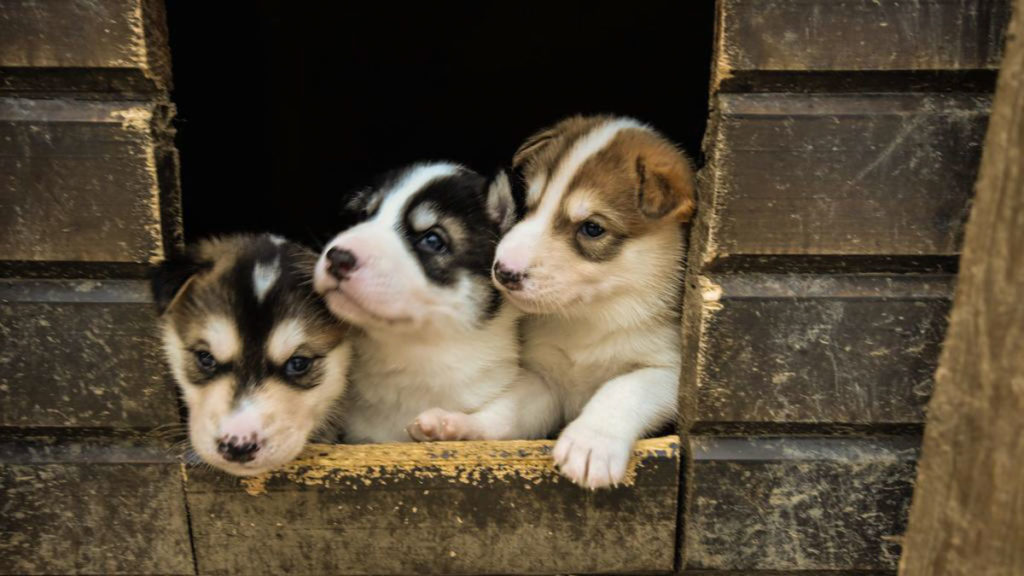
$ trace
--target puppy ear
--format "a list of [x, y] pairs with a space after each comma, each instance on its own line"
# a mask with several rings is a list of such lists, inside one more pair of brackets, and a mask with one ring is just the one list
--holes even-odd
[[196, 275], [210, 268], [210, 262], [199, 262], [193, 254], [188, 255], [172, 257], [160, 263], [153, 272], [151, 278], [151, 287], [153, 298], [159, 314], [163, 315], [174, 303], [185, 288]]
[[693, 168], [688, 158], [669, 143], [660, 141], [644, 148], [636, 158], [635, 167], [639, 183], [638, 201], [640, 210], [644, 216], [653, 219], [669, 218], [681, 223], [689, 221], [695, 209], [695, 185]]
[[498, 225], [501, 233], [507, 232], [517, 220], [517, 210], [510, 180], [507, 172], [503, 169], [493, 179], [488, 186], [486, 208], [489, 219]]
[[545, 129], [530, 136], [520, 146], [513, 156], [512, 165], [515, 169], [519, 167], [553, 141], [560, 131], [553, 127]]

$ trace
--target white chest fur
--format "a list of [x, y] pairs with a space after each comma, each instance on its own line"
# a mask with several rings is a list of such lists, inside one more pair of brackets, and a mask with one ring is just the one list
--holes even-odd
[[588, 317], [565, 318], [552, 315], [528, 317], [524, 325], [524, 362], [528, 368], [541, 375], [559, 393], [565, 421], [570, 421], [578, 416], [589, 399], [599, 387], [612, 378], [645, 367], [669, 368], [678, 374], [680, 363], [680, 333], [677, 314], [659, 296], [639, 293], [607, 304], [601, 312]]
[[474, 412], [503, 393], [518, 376], [518, 312], [510, 306], [504, 306], [497, 316], [481, 328], [456, 333], [407, 335], [385, 339], [362, 336], [356, 341], [350, 381], [351, 392], [345, 412], [344, 428], [347, 441], [357, 443], [410, 441], [406, 428], [423, 411], [434, 408], [467, 413]]

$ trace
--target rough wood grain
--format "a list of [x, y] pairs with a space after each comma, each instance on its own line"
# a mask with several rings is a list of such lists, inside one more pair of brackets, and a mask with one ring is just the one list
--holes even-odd
[[844, 260], [861, 257], [955, 257], [959, 247], [987, 117], [988, 99], [984, 96], [919, 94], [847, 95], [752, 94], [719, 96], [708, 147], [709, 161], [703, 175], [698, 262], [702, 267], [727, 265], [732, 262], [773, 257], [812, 256]]
[[110, 440], [102, 442], [67, 442], [52, 438], [19, 438], [0, 439], [0, 574], [193, 574], [193, 568], [180, 468], [163, 449], [148, 447], [145, 443]]
[[550, 456], [551, 442], [447, 443], [362, 446], [313, 446], [303, 458], [277, 472], [253, 479], [239, 479], [205, 469], [188, 469], [187, 489], [200, 574], [511, 574], [669, 572], [673, 569], [679, 463], [678, 437], [640, 441], [627, 487], [590, 493], [564, 480], [554, 471]]
[[[164, 257], [163, 205], [178, 203], [176, 197], [163, 197], [160, 168], [170, 145], [169, 110], [162, 105], [143, 102], [93, 102], [62, 100], [36, 100], [0, 98], [0, 173], [6, 176], [0, 180], [0, 259], [20, 261], [56, 261], [148, 263]], [[172, 188], [164, 196], [173, 196]]]
[[153, 309], [146, 282], [121, 280], [0, 280], [0, 427], [111, 428], [147, 428], [177, 421], [176, 391], [165, 373]]
[[153, 0], [6, 0], [0, 4], [0, 91], [66, 92], [75, 91], [161, 91], [169, 88], [170, 71], [163, 1]]
[[936, 389], [929, 411], [921, 463], [901, 573], [906, 576], [961, 575], [1007, 576], [1024, 574], [1024, 352], [1024, 162], [1024, 0], [1017, 0], [985, 147], [974, 205], [968, 226], [950, 327], [936, 376]]
[[696, 388], [696, 416], [694, 422], [698, 428], [736, 424], [838, 424], [843, 425], [920, 424], [923, 420], [923, 409], [930, 395], [952, 289], [952, 277], [945, 275], [811, 275], [725, 274], [699, 277], [702, 298], [691, 299], [686, 305], [696, 307], [699, 319], [689, 337], [701, 339], [695, 358], [687, 358], [687, 364], [695, 366], [696, 381], [684, 384]]
[[[897, 0], [723, 0], [717, 3], [717, 47], [714, 83], [729, 91], [754, 87], [766, 82], [780, 88], [780, 73], [789, 73], [792, 87], [807, 83], [809, 74], [827, 74], [839, 86], [850, 72], [896, 72], [902, 74], [929, 71], [994, 71], [998, 66], [1002, 51], [1004, 29], [1009, 16], [1009, 0], [927, 0], [912, 2]], [[893, 85], [904, 80], [896, 78]]]
[[715, 438], [695, 436], [690, 441], [693, 463], [690, 507], [684, 540], [687, 570], [732, 571], [745, 574], [788, 574], [800, 571], [870, 571], [895, 569], [899, 553], [898, 536], [903, 532], [913, 482], [917, 440], [913, 437], [848, 438], [808, 437], [786, 438]]

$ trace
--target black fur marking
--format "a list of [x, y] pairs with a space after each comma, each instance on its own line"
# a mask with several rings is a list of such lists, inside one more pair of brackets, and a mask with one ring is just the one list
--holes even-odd
[[162, 262], [153, 270], [150, 280], [152, 295], [159, 314], [163, 314], [185, 284], [192, 276], [210, 268], [212, 263], [199, 261], [195, 255], [191, 253], [185, 256], [169, 259]]
[[[489, 183], [483, 176], [470, 171], [464, 170], [452, 176], [434, 180], [415, 195], [406, 207], [403, 228], [408, 244], [418, 260], [425, 275], [437, 284], [449, 286], [455, 282], [460, 271], [464, 271], [475, 277], [488, 291], [488, 298], [482, 314], [484, 318], [490, 319], [499, 311], [502, 301], [501, 293], [490, 283], [490, 272], [498, 242], [501, 236], [500, 223], [491, 220], [487, 211], [487, 199]], [[457, 238], [452, 238], [447, 251], [441, 254], [433, 254], [415, 249], [415, 242], [421, 234], [413, 230], [408, 219], [415, 207], [428, 202], [442, 220], [456, 221], [461, 229]]]

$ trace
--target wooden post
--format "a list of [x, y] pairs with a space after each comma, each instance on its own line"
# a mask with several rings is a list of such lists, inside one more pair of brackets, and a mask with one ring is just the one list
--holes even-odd
[[973, 210], [968, 224], [951, 321], [936, 377], [935, 393], [929, 407], [923, 451], [901, 567], [903, 576], [968, 575], [1007, 576], [1024, 574], [1024, 81], [1024, 0], [1017, 0], [1007, 36], [1008, 41], [989, 126]]

